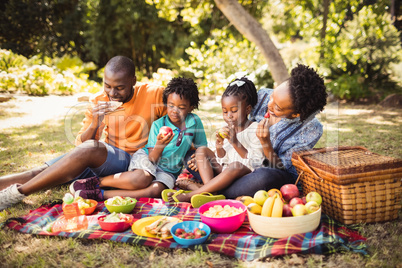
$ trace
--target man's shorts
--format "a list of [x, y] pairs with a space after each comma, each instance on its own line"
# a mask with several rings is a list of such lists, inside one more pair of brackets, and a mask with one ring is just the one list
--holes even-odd
[[163, 170], [158, 166], [150, 161], [148, 155], [142, 148], [135, 153], [133, 154], [128, 170], [131, 171], [138, 169], [144, 170], [146, 171], [154, 177], [154, 181], [160, 182], [162, 183], [166, 186], [171, 189], [174, 187], [175, 181], [175, 175], [172, 174]]
[[[106, 146], [107, 152], [107, 158], [105, 162], [101, 166], [97, 168], [88, 168], [78, 176], [74, 180], [87, 178], [95, 176], [102, 177], [119, 173], [127, 171], [131, 158], [130, 154], [118, 148], [108, 144], [104, 142], [101, 142]], [[52, 165], [62, 158], [68, 154], [63, 155], [46, 162], [48, 166]]]

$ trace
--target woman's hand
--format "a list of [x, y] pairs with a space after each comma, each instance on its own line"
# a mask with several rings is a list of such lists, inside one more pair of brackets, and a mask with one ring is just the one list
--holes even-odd
[[266, 144], [270, 142], [270, 134], [269, 129], [270, 125], [269, 122], [269, 118], [265, 118], [259, 122], [256, 133], [257, 138], [260, 140], [261, 144]]
[[188, 164], [188, 168], [189, 168], [194, 171], [198, 171], [198, 167], [197, 167], [195, 158], [195, 154], [192, 154], [190, 160], [186, 163]]

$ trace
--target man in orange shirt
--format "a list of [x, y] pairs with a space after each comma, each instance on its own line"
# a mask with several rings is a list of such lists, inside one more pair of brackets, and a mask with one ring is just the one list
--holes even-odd
[[[162, 101], [163, 87], [146, 84], [136, 85], [135, 67], [133, 62], [128, 58], [123, 56], [116, 56], [106, 64], [104, 74], [104, 90], [95, 95], [91, 101], [92, 105], [86, 112], [82, 127], [76, 139], [76, 148], [64, 156], [50, 161], [46, 165], [23, 173], [11, 175], [0, 178], [0, 188], [6, 188], [0, 192], [0, 211], [17, 203], [32, 193], [71, 181], [77, 178], [83, 178], [93, 176], [105, 176], [126, 171], [130, 162], [131, 154], [144, 146], [147, 142], [149, 131], [153, 121], [167, 114]], [[122, 103], [121, 108], [116, 111], [110, 101]], [[103, 132], [105, 136], [105, 141], [100, 141]]]

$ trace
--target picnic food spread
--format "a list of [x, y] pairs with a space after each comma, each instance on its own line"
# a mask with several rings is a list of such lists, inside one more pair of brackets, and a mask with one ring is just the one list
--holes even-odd
[[[316, 192], [311, 192], [304, 196], [300, 196], [300, 192], [296, 186], [292, 184], [287, 184], [280, 189], [272, 189], [268, 191], [263, 190], [257, 191], [253, 197], [249, 196], [243, 196], [235, 200], [218, 200], [209, 202], [203, 205], [199, 208], [199, 212], [202, 222], [195, 222], [199, 224], [205, 224], [210, 227], [208, 233], [197, 226], [185, 229], [181, 227], [174, 230], [174, 239], [198, 239], [208, 235], [210, 231], [218, 233], [231, 233], [238, 229], [243, 223], [246, 211], [249, 216], [250, 225], [256, 233], [267, 236], [276, 237], [259, 229], [267, 230], [266, 226], [272, 227], [270, 223], [265, 222], [260, 218], [294, 218], [311, 214], [314, 216], [310, 219], [315, 222], [312, 224], [302, 224], [301, 229], [296, 229], [292, 232], [304, 232], [303, 228], [308, 227], [309, 229], [318, 227], [319, 221], [319, 216], [321, 212], [320, 206], [323, 198]], [[171, 230], [177, 224], [181, 222], [180, 219], [166, 216], [156, 216], [144, 218], [135, 221], [133, 215], [122, 213], [119, 211], [114, 211], [109, 207], [123, 208], [130, 206], [130, 213], [137, 201], [135, 198], [116, 196], [108, 199], [104, 202], [110, 213], [111, 214], [98, 216], [98, 222], [101, 228], [106, 231], [118, 232], [122, 232], [126, 230], [132, 225], [132, 231], [138, 235], [166, 239], [172, 238]], [[68, 209], [64, 210], [64, 207], [74, 205], [79, 210], [79, 214], [75, 215], [86, 214], [91, 214], [94, 210], [97, 204], [90, 213], [83, 211], [94, 206], [93, 200], [87, 200], [80, 197], [75, 198], [69, 193], [63, 197], [63, 210], [67, 218], [67, 214], [71, 213]], [[188, 243], [180, 241], [179, 244], [186, 245], [191, 245]]]

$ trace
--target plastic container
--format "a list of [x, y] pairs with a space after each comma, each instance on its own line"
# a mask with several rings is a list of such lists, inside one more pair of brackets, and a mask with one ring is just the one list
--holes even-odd
[[[175, 241], [180, 244], [186, 246], [201, 244], [205, 242], [208, 238], [211, 232], [211, 230], [209, 226], [201, 222], [195, 221], [186, 221], [175, 224], [171, 229], [171, 233]], [[206, 235], [200, 238], [196, 239], [189, 239], [181, 238], [175, 235], [175, 233], [178, 228], [184, 229], [185, 232], [192, 232], [197, 228], [206, 232]]]
[[[88, 215], [92, 214], [95, 210], [97, 206], [98, 202], [94, 200], [90, 200], [92, 206], [88, 208], [82, 209], [81, 210], [78, 208], [78, 204], [75, 202], [74, 202], [70, 204], [64, 204], [62, 205], [62, 209], [64, 213], [65, 218], [68, 219], [82, 215]], [[80, 212], [85, 212], [83, 213]]]
[[100, 225], [101, 229], [105, 231], [122, 232], [126, 230], [132, 225], [134, 218], [132, 215], [128, 214], [126, 214], [127, 217], [130, 218], [130, 221], [114, 222], [103, 222], [104, 218], [109, 215], [105, 215], [101, 216], [98, 218], [98, 224]]
[[[210, 227], [212, 232], [219, 233], [231, 233], [235, 231], [243, 224], [247, 210], [246, 206], [239, 201], [233, 200], [217, 200], [206, 203], [199, 208], [199, 213], [201, 217], [202, 222], [206, 224]], [[220, 205], [223, 207], [226, 205], [242, 209], [242, 213], [233, 216], [222, 218], [218, 218], [208, 217], [202, 214], [211, 208], [216, 205]]]
[[319, 210], [311, 214], [301, 216], [291, 217], [267, 217], [255, 214], [247, 211], [250, 224], [254, 232], [263, 236], [275, 238], [282, 238], [290, 236], [295, 234], [304, 233], [310, 232], [316, 230], [319, 225], [321, 217], [321, 207]]
[[108, 204], [108, 200], [107, 199], [104, 203], [106, 207], [110, 213], [116, 212], [117, 213], [122, 213], [127, 214], [132, 212], [137, 202], [137, 200], [135, 199], [133, 199], [133, 202], [129, 204], [125, 205], [112, 205]]

